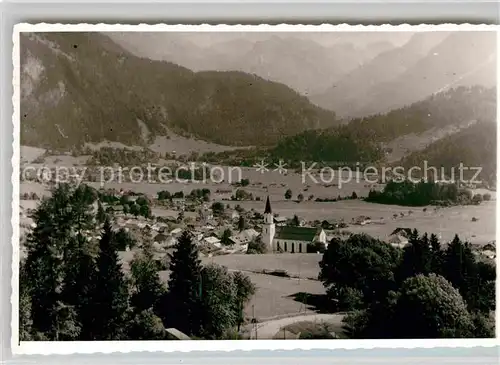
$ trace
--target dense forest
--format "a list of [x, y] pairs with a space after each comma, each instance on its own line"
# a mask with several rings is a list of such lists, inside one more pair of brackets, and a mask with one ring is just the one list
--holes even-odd
[[407, 206], [443, 205], [447, 206], [461, 204], [459, 205], [480, 204], [484, 197], [479, 194], [473, 195], [469, 189], [463, 188], [459, 188], [455, 183], [438, 183], [430, 181], [413, 182], [409, 180], [399, 181], [391, 180], [386, 185], [383, 191], [371, 190], [368, 196], [365, 200], [369, 202]]

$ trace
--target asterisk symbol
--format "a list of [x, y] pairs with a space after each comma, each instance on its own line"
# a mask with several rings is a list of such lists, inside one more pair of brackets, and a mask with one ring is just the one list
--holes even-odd
[[287, 169], [285, 168], [286, 164], [286, 163], [282, 162], [284, 161], [280, 159], [278, 164], [275, 163], [275, 166], [277, 166], [277, 168], [273, 170], [276, 171], [281, 174], [283, 174], [287, 173]]
[[266, 164], [264, 159], [263, 158], [260, 162], [260, 163], [255, 164], [254, 166], [256, 169], [256, 171], [261, 173], [262, 174], [270, 170], [267, 168], [268, 164], [267, 163]]

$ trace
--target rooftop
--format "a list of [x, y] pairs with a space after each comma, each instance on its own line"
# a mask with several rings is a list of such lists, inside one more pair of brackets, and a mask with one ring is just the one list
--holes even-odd
[[266, 204], [264, 214], [270, 214], [272, 213], [270, 201], [269, 197], [268, 195], [266, 202]]
[[275, 234], [275, 239], [294, 240], [312, 242], [317, 235], [321, 229], [310, 227], [301, 227], [285, 226], [277, 229], [276, 236]]

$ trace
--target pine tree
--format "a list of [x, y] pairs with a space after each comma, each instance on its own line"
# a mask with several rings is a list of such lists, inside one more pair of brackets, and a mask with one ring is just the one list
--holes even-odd
[[246, 224], [245, 220], [243, 216], [240, 216], [238, 222], [238, 229], [240, 232], [244, 230], [246, 225]]
[[467, 267], [466, 262], [466, 258], [468, 255], [467, 248], [460, 239], [456, 234], [454, 238], [449, 244], [445, 252], [445, 261], [444, 274], [445, 278], [451, 282], [453, 286], [460, 289], [464, 288], [465, 281], [465, 270]]
[[22, 341], [28, 341], [32, 340], [32, 333], [33, 331], [32, 326], [33, 322], [31, 318], [31, 305], [30, 286], [26, 276], [26, 270], [25, 263], [21, 262], [20, 266], [19, 283], [19, 339]]
[[229, 228], [225, 230], [224, 230], [222, 235], [221, 238], [221, 242], [222, 244], [227, 246], [232, 244], [231, 237], [232, 233], [230, 229]]
[[65, 304], [64, 302], [58, 301], [56, 311], [57, 325], [55, 330], [55, 334], [53, 339], [57, 341], [71, 341], [80, 340], [81, 332], [81, 323], [77, 320], [78, 315], [76, 310], [74, 306]]
[[474, 304], [473, 302], [475, 297], [474, 294], [477, 288], [471, 287], [473, 283], [475, 276], [477, 276], [477, 267], [474, 255], [470, 247], [467, 243], [463, 243], [457, 235], [455, 236], [445, 252], [444, 276], [453, 286], [459, 290], [461, 294], [470, 306]]
[[152, 248], [152, 244], [150, 236], [150, 232], [146, 230], [143, 233], [142, 252], [135, 257], [131, 263], [131, 272], [134, 292], [131, 296], [131, 303], [136, 311], [139, 312], [152, 308], [157, 313], [159, 313], [159, 307], [161, 299], [165, 293], [166, 289], [159, 276]]
[[71, 319], [77, 321], [80, 328], [80, 340], [93, 340], [93, 335], [92, 331], [94, 316], [92, 296], [96, 282], [97, 270], [94, 257], [89, 252], [86, 245], [88, 243], [86, 236], [78, 235], [75, 240], [79, 242], [75, 251], [71, 256], [65, 267], [66, 267], [64, 281], [61, 296], [64, 304], [70, 306], [74, 311], [74, 316], [72, 315]]
[[431, 271], [431, 252], [429, 240], [427, 234], [421, 237], [419, 237], [417, 230], [413, 230], [409, 238], [409, 245], [404, 248], [402, 261], [400, 269], [400, 281], [401, 281], [419, 274], [429, 274]]
[[430, 240], [431, 254], [431, 271], [437, 275], [441, 275], [443, 271], [444, 259], [443, 255], [444, 255], [442, 248], [441, 250], [441, 245], [438, 238], [435, 234], [431, 234]]
[[175, 313], [175, 315], [165, 319], [171, 326], [189, 335], [195, 334], [199, 334], [201, 330], [200, 298], [202, 294], [201, 269], [202, 269], [201, 262], [198, 257], [198, 250], [191, 237], [188, 232], [184, 232], [179, 239], [175, 247], [174, 253], [169, 255], [171, 272], [168, 285], [169, 290], [168, 295], [168, 304], [171, 313]]
[[43, 199], [36, 211], [31, 215], [36, 227], [28, 235], [26, 245], [27, 255], [25, 265], [25, 272], [22, 277], [29, 285], [31, 308], [30, 315], [34, 333], [39, 333], [49, 340], [55, 339], [58, 326], [58, 314], [61, 286], [63, 281], [64, 263], [63, 259], [65, 250], [68, 243], [68, 238], [71, 228], [71, 214], [70, 197], [71, 191], [69, 185], [62, 184], [53, 189], [51, 198]]
[[106, 218], [106, 214], [103, 207], [101, 202], [99, 200], [98, 203], [98, 208], [96, 218], [98, 222], [102, 224], [105, 220]]
[[97, 340], [116, 340], [122, 338], [126, 312], [128, 308], [128, 288], [123, 274], [116, 247], [115, 235], [112, 229], [109, 217], [106, 217], [104, 222], [103, 231], [99, 245], [99, 252], [96, 265], [98, 270], [95, 279], [94, 291], [92, 294], [92, 305], [94, 314], [92, 330], [93, 338]]

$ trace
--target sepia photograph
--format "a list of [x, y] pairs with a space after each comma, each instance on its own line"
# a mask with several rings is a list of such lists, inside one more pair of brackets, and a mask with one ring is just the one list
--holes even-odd
[[496, 275], [497, 33], [493, 30], [416, 28], [375, 30], [304, 31], [301, 26], [273, 27], [257, 31], [251, 26], [216, 28], [141, 31], [141, 26], [78, 31], [62, 26], [56, 31], [20, 31], [15, 42], [15, 103], [19, 147], [14, 193], [14, 267], [19, 277], [12, 296], [19, 343], [73, 341], [280, 340], [495, 339]]

